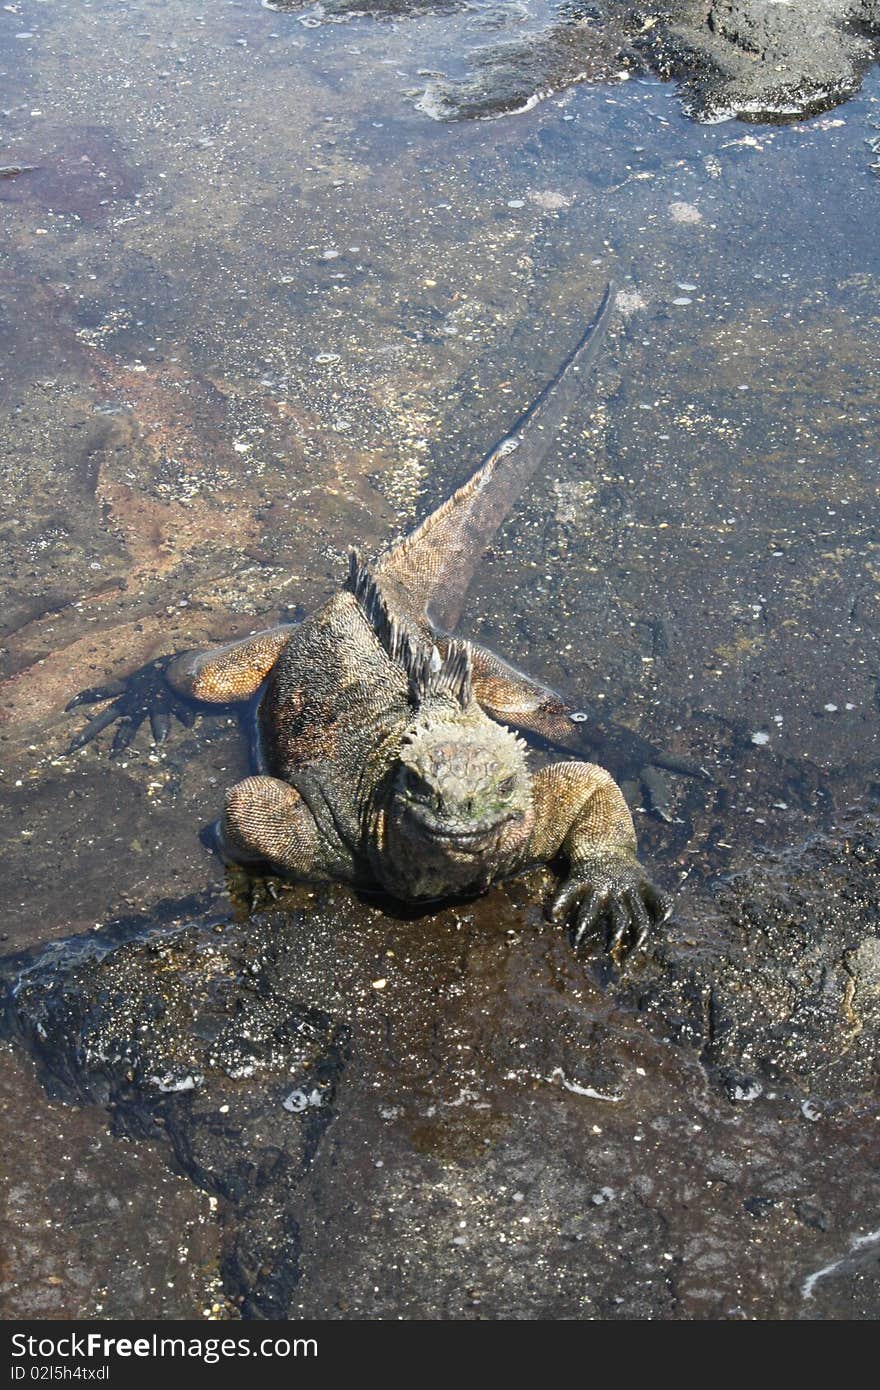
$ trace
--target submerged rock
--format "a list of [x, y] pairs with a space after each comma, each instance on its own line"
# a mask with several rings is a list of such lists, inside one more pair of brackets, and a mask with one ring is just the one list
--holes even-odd
[[626, 60], [622, 28], [612, 24], [595, 25], [590, 19], [567, 19], [540, 32], [475, 50], [470, 56], [471, 75], [457, 81], [435, 80], [418, 103], [419, 108], [439, 120], [486, 119], [532, 108], [539, 99], [583, 81], [603, 81], [629, 74], [620, 70]]

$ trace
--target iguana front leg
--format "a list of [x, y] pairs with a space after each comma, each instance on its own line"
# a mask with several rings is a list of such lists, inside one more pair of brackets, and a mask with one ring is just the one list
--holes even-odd
[[562, 854], [568, 859], [568, 875], [549, 907], [552, 920], [571, 920], [575, 946], [605, 918], [610, 926], [608, 943], [611, 954], [620, 957], [630, 944], [636, 951], [644, 946], [653, 924], [663, 920], [669, 913], [668, 900], [651, 884], [637, 857], [636, 838], [632, 818], [620, 789], [605, 770], [591, 763], [561, 762], [539, 771], [533, 779], [535, 822], [528, 851], [531, 861], [548, 862]]
[[128, 747], [143, 722], [149, 718], [155, 744], [162, 744], [168, 735], [171, 715], [188, 727], [194, 722], [195, 712], [190, 702], [224, 705], [245, 701], [255, 694], [277, 660], [295, 625], [281, 625], [261, 631], [241, 641], [214, 648], [165, 656], [148, 663], [123, 680], [82, 691], [70, 701], [65, 710], [110, 699], [112, 703], [86, 725], [68, 746], [68, 754], [85, 745], [110, 724], [119, 723], [111, 749], [111, 757]]
[[261, 775], [248, 777], [227, 790], [218, 848], [223, 857], [244, 864], [266, 860], [300, 879], [313, 880], [327, 878], [328, 874], [322, 871], [322, 839], [311, 812], [297, 791], [289, 784], [273, 777]]

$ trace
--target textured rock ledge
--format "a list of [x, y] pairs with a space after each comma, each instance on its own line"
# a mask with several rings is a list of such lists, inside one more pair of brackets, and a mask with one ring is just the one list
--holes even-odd
[[[230, 1315], [533, 1317], [872, 1316], [880, 1310], [864, 1276], [865, 1260], [849, 1258], [855, 1218], [869, 1211], [876, 1181], [869, 1143], [880, 1032], [880, 917], [877, 819], [863, 814], [783, 854], [755, 854], [754, 866], [690, 902], [651, 960], [623, 981], [575, 958], [566, 940], [542, 922], [534, 882], [513, 885], [465, 908], [403, 921], [336, 890], [234, 923], [192, 902], [4, 962], [6, 1031], [36, 1057], [45, 1084], [56, 1098], [106, 1107], [118, 1134], [162, 1143], [171, 1162], [217, 1202], [223, 1242], [221, 1270]], [[709, 1303], [698, 1271], [712, 1269]]]

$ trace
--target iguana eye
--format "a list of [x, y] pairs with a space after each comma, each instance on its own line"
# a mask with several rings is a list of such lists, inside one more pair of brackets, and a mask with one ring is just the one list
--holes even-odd
[[509, 797], [514, 791], [516, 784], [516, 775], [510, 775], [498, 784], [498, 793], [503, 797]]
[[411, 766], [404, 766], [403, 785], [406, 790], [414, 794], [423, 796], [430, 793], [431, 789], [424, 777]]

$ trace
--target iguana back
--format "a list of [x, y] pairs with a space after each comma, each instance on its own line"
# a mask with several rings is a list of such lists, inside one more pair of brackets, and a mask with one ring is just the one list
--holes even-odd
[[613, 311], [616, 287], [610, 282], [592, 323], [544, 390], [519, 418], [511, 431], [493, 447], [472, 477], [407, 536], [396, 542], [380, 559], [373, 569], [384, 590], [416, 621], [428, 620], [436, 631], [451, 632], [457, 625], [475, 569], [494, 535], [549, 452], [560, 426], [572, 410], [595, 360]]

